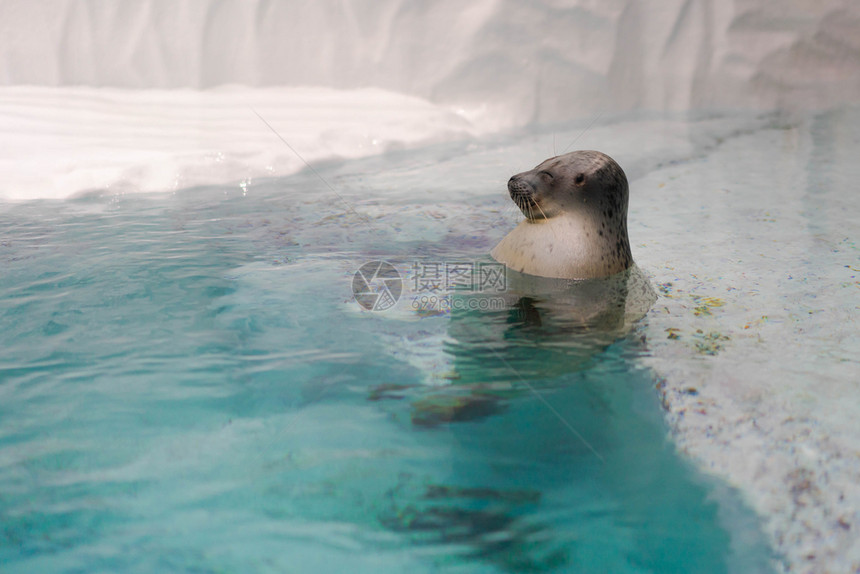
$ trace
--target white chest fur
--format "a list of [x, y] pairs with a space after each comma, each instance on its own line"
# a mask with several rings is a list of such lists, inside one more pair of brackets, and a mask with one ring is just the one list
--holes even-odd
[[538, 276], [574, 279], [582, 279], [607, 276], [624, 270], [627, 265], [615, 257], [615, 238], [607, 236], [594, 220], [581, 214], [567, 214], [546, 220], [531, 221], [525, 220], [500, 241], [491, 252], [491, 257], [517, 271]]

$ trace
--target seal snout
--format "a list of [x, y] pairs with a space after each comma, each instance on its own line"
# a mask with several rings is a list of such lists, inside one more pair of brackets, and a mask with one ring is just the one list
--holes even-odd
[[534, 186], [519, 176], [521, 175], [515, 175], [510, 178], [507, 187], [512, 198], [516, 202], [522, 199], [530, 199], [535, 191]]
[[534, 185], [520, 174], [516, 174], [508, 180], [508, 190], [511, 197], [514, 202], [527, 218], [531, 220], [535, 217], [537, 202], [535, 198], [536, 190]]

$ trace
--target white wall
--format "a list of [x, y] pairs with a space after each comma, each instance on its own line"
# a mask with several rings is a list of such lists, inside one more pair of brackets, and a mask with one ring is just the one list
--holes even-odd
[[231, 83], [259, 86], [315, 85], [342, 88], [376, 86], [474, 110], [512, 114], [525, 121], [550, 121], [633, 108], [672, 110], [707, 107], [808, 108], [860, 100], [860, 3], [856, 0], [437, 0], [329, 0], [299, 1], [255, 0], [0, 0], [0, 84], [78, 85], [138, 88], [202, 88]]

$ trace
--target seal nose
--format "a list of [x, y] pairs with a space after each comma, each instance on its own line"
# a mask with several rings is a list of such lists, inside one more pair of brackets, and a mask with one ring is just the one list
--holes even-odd
[[509, 179], [507, 187], [512, 198], [515, 200], [522, 197], [527, 197], [532, 195], [534, 191], [533, 187], [518, 174], [513, 176]]

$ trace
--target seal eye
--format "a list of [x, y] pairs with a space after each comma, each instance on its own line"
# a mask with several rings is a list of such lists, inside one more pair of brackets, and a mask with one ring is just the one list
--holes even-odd
[[583, 185], [585, 181], [585, 175], [582, 173], [580, 173], [575, 176], [574, 180], [574, 184], [577, 185]]

